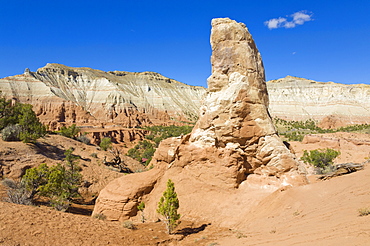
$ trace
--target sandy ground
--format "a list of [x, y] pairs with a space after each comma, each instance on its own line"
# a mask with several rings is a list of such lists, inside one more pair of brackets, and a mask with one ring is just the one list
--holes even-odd
[[[46, 207], [32, 207], [0, 202], [0, 245], [145, 245], [281, 245], [370, 245], [370, 216], [359, 216], [358, 210], [362, 208], [370, 208], [370, 164], [367, 164], [364, 170], [323, 181], [317, 181], [304, 186], [291, 188], [273, 193], [253, 207], [247, 214], [244, 221], [234, 228], [222, 228], [211, 225], [206, 221], [199, 221], [195, 224], [183, 220], [174, 235], [166, 235], [163, 223], [136, 223], [137, 230], [131, 230], [123, 227], [121, 222], [112, 222], [81, 215], [58, 212]], [[340, 145], [342, 153], [352, 154], [353, 160], [364, 160], [370, 150], [366, 144], [348, 144], [344, 142]], [[305, 149], [311, 149], [310, 144], [293, 143], [297, 156]], [[100, 166], [91, 161], [84, 164], [98, 171]], [[102, 170], [112, 171], [101, 166]], [[313, 175], [310, 180], [316, 180]], [[82, 150], [79, 154], [84, 155]], [[59, 143], [63, 144], [59, 138]], [[316, 143], [316, 147], [321, 145]]]
[[0, 245], [7, 245], [159, 245], [320, 245], [369, 245], [370, 239], [370, 216], [359, 216], [358, 208], [370, 208], [370, 167], [366, 166], [365, 170], [300, 187], [296, 187], [283, 191], [277, 191], [252, 209], [245, 221], [236, 228], [219, 228], [203, 223], [195, 225], [185, 222], [180, 225], [176, 234], [170, 236], [165, 233], [165, 229], [162, 223], [137, 223], [138, 229], [133, 231], [122, 227], [122, 223], [105, 221], [86, 216], [58, 212], [46, 207], [32, 207], [0, 202]]

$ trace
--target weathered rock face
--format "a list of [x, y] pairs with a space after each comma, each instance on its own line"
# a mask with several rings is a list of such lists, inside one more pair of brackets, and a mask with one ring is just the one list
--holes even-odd
[[370, 86], [364, 84], [352, 85], [348, 85], [330, 82], [318, 82], [311, 80], [289, 76], [281, 79], [269, 81], [267, 84], [269, 94], [270, 104], [269, 108], [271, 115], [284, 119], [293, 120], [302, 120], [313, 119], [320, 122], [323, 121], [322, 126], [326, 128], [333, 128], [351, 124], [370, 123]]
[[0, 89], [5, 96], [17, 99], [22, 102], [32, 104], [40, 119], [46, 124], [52, 126], [60, 122], [84, 124], [101, 123], [119, 124], [125, 127], [133, 127], [153, 124], [162, 124], [168, 122], [173, 118], [180, 120], [194, 120], [198, 112], [200, 102], [205, 92], [205, 88], [186, 85], [153, 72], [134, 73], [126, 72], [105, 72], [88, 68], [73, 68], [58, 64], [49, 64], [33, 73], [26, 69], [25, 74], [0, 79]]
[[[212, 51], [212, 74], [208, 80], [209, 90], [202, 107], [197, 124], [189, 135], [164, 141], [156, 152], [152, 163], [155, 167], [151, 171], [136, 175], [142, 180], [149, 180], [143, 185], [153, 184], [152, 189], [146, 188], [144, 193], [141, 185], [127, 184], [136, 180], [132, 177], [123, 177], [108, 185], [100, 194], [93, 213], [114, 214], [110, 219], [124, 220], [136, 214], [136, 206], [132, 206], [132, 200], [136, 204], [142, 200], [146, 203], [146, 215], [151, 219], [158, 218], [155, 210], [158, 200], [165, 188], [168, 177], [174, 181], [180, 201], [180, 213], [188, 219], [204, 220], [225, 225], [235, 223], [251, 204], [282, 186], [304, 184], [306, 179], [298, 172], [298, 163], [277, 135], [268, 112], [268, 100], [262, 60], [254, 42], [245, 25], [226, 18], [213, 20], [211, 37]], [[156, 181], [151, 180], [156, 174]], [[225, 217], [231, 218], [225, 222]]]
[[33, 105], [33, 109], [42, 122], [50, 127], [51, 131], [61, 124], [67, 124], [78, 123], [82, 124], [88, 122], [92, 123], [96, 120], [81, 107], [70, 101], [67, 101], [55, 95], [50, 88], [41, 81], [35, 78], [28, 71], [23, 74], [5, 78], [0, 80], [0, 90], [4, 96], [25, 103]]
[[[61, 126], [75, 123], [79, 125], [96, 125], [100, 123], [130, 127], [142, 126], [154, 124], [176, 124], [174, 117], [178, 121], [195, 119], [198, 114], [202, 99], [205, 93], [205, 88], [189, 86], [152, 72], [137, 73], [121, 72], [105, 72], [88, 68], [73, 68], [57, 64], [49, 64], [35, 72], [26, 70], [24, 74], [0, 79], [0, 90], [8, 97], [14, 98], [22, 102], [32, 104], [42, 122], [54, 130]], [[266, 82], [269, 96], [260, 100], [269, 101], [269, 111], [272, 117], [277, 117], [289, 120], [300, 120], [315, 119], [323, 128], [335, 128], [351, 124], [370, 123], [370, 85], [348, 85], [329, 82], [326, 83], [288, 76], [281, 79]], [[228, 65], [230, 60], [243, 60], [242, 55], [247, 50], [238, 43], [233, 51], [221, 47], [215, 48], [213, 57], [214, 65], [214, 72], [209, 81], [209, 89], [213, 92], [222, 91], [223, 83], [230, 74], [235, 80], [243, 78], [238, 75], [246, 76], [241, 72], [248, 73], [249, 83], [253, 83], [251, 78], [261, 76], [262, 61], [258, 60], [253, 61], [256, 65], [247, 68], [243, 62], [236, 63], [235, 67]], [[230, 52], [226, 58], [217, 59], [221, 52]], [[243, 33], [241, 28], [236, 36], [236, 40], [243, 38]], [[225, 71], [229, 74], [225, 77]]]

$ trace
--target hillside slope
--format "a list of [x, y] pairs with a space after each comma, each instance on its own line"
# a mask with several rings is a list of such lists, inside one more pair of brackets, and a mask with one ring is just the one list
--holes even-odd
[[[5, 96], [34, 105], [35, 110], [42, 121], [54, 130], [59, 125], [75, 123], [85, 125], [108, 123], [130, 127], [157, 124], [176, 124], [172, 120], [189, 120], [194, 121], [198, 116], [201, 103], [206, 93], [206, 89], [202, 87], [190, 86], [153, 72], [106, 72], [89, 68], [74, 68], [58, 64], [49, 64], [33, 73], [26, 69], [24, 74], [0, 79], [0, 90]], [[356, 85], [348, 85], [330, 82], [318, 82], [302, 78], [287, 76], [287, 77], [266, 82], [269, 96], [269, 110], [272, 117], [277, 117], [289, 120], [302, 120], [313, 119], [319, 122], [324, 121], [324, 126], [328, 124], [339, 126], [351, 124], [370, 123], [370, 86], [362, 84]]]
[[104, 123], [108, 122], [128, 127], [165, 123], [171, 119], [184, 120], [193, 120], [197, 117], [199, 105], [205, 92], [205, 88], [190, 86], [165, 77], [157, 73], [151, 72], [134, 73], [128, 72], [106, 72], [89, 68], [73, 68], [58, 64], [48, 64], [44, 67], [39, 69], [35, 72], [30, 72], [27, 68], [24, 74], [0, 79], [0, 90], [6, 96], [23, 102], [32, 104], [38, 115], [45, 124], [51, 125], [65, 122], [81, 124]]
[[271, 115], [277, 117], [289, 120], [302, 120], [313, 119], [320, 122], [329, 116], [335, 117], [343, 125], [349, 124], [370, 123], [370, 85], [361, 84], [355, 85], [348, 85], [330, 82], [318, 82], [311, 80], [288, 76], [277, 80], [268, 81], [267, 85], [270, 103], [269, 108]]

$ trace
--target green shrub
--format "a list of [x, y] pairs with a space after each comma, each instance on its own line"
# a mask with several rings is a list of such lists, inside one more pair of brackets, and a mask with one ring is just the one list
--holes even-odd
[[[172, 125], [170, 126], [158, 126], [146, 127], [145, 129], [150, 131], [150, 134], [145, 136], [146, 140], [141, 141], [131, 149], [129, 149], [127, 155], [141, 162], [144, 162], [144, 165], [148, 166], [154, 154], [156, 149], [161, 141], [170, 137], [176, 137], [181, 135], [185, 135], [191, 132], [193, 126], [186, 125], [184, 126], [176, 126]], [[152, 141], [146, 141], [150, 139]]]
[[[32, 105], [27, 104], [23, 104], [20, 111], [22, 113], [19, 117], [19, 125], [22, 126], [23, 130], [20, 135], [21, 140], [24, 142], [33, 142], [38, 138], [44, 136], [46, 133], [46, 127], [40, 123], [40, 122], [36, 115], [32, 109]], [[24, 132], [24, 136], [22, 136], [23, 134]]]
[[60, 135], [62, 135], [62, 136], [74, 139], [76, 138], [80, 131], [80, 130], [77, 126], [76, 128], [76, 124], [72, 124], [72, 125], [68, 127], [62, 126], [59, 131]]
[[2, 134], [2, 139], [5, 141], [20, 141], [20, 135], [19, 137], [21, 130], [22, 132], [22, 127], [19, 125], [9, 125], [4, 128], [3, 127]]
[[284, 136], [289, 140], [287, 141], [302, 141], [304, 137], [304, 134], [303, 134], [299, 132], [294, 132], [290, 133], [286, 133]]
[[130, 156], [132, 158], [145, 163], [145, 165], [148, 165], [150, 162], [155, 151], [155, 144], [152, 143], [146, 140], [142, 141], [141, 141], [131, 149], [130, 148], [126, 156]]
[[176, 126], [172, 125], [170, 126], [158, 126], [146, 127], [145, 129], [150, 130], [151, 134], [146, 136], [146, 139], [154, 141], [156, 144], [157, 147], [161, 141], [168, 138], [172, 137], [176, 137], [181, 135], [185, 135], [191, 132], [193, 126], [188, 125], [180, 126]]
[[18, 123], [18, 117], [20, 113], [19, 110], [19, 104], [13, 104], [11, 100], [7, 100], [0, 92], [0, 131], [4, 128], [9, 125], [14, 125]]
[[58, 164], [49, 168], [46, 164], [42, 164], [38, 167], [26, 170], [26, 174], [22, 178], [22, 182], [26, 188], [30, 193], [30, 199], [34, 199], [36, 194], [41, 196], [48, 197], [51, 206], [58, 210], [65, 211], [69, 206], [72, 199], [78, 195], [78, 188], [81, 183], [82, 177], [79, 172], [80, 168], [75, 161], [78, 158], [72, 154], [72, 149], [70, 149], [65, 151], [65, 165]]
[[166, 226], [168, 234], [172, 234], [174, 228], [178, 225], [178, 221], [180, 218], [180, 214], [176, 213], [179, 207], [179, 201], [177, 197], [177, 193], [175, 191], [174, 183], [169, 179], [167, 182], [167, 188], [164, 192], [162, 197], [160, 199], [158, 206], [157, 213], [158, 213], [164, 217], [164, 222]]
[[370, 133], [370, 124], [363, 124], [347, 126], [336, 129], [323, 129], [317, 126], [315, 121], [311, 119], [304, 121], [289, 121], [282, 119], [278, 118], [274, 118], [273, 121], [278, 131], [279, 135], [286, 137], [288, 141], [301, 141], [306, 134], [330, 133], [339, 132], [355, 132]]
[[[18, 138], [24, 142], [35, 142], [39, 138], [46, 134], [46, 127], [41, 124], [35, 113], [32, 109], [32, 106], [28, 104], [17, 103], [12, 103], [11, 100], [6, 100], [4, 97], [0, 96], [0, 130], [12, 125], [18, 125], [19, 129]], [[13, 132], [13, 136], [9, 138], [14, 140], [14, 136], [17, 135], [16, 132]]]
[[337, 151], [332, 149], [326, 148], [327, 149], [322, 149], [312, 150], [309, 152], [306, 150], [304, 150], [304, 154], [301, 158], [304, 162], [312, 165], [322, 170], [329, 169], [329, 171], [333, 163], [333, 161], [336, 157], [340, 155], [340, 151]]
[[107, 151], [107, 150], [112, 148], [112, 145], [111, 138], [107, 137], [104, 137], [101, 141], [99, 145], [102, 150]]

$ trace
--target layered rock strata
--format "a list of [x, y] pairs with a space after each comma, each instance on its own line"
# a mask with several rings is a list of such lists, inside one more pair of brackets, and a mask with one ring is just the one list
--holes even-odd
[[[96, 125], [100, 123], [130, 127], [142, 126], [154, 124], [176, 124], [172, 119], [179, 121], [196, 119], [205, 91], [204, 87], [192, 87], [151, 72], [138, 73], [120, 72], [107, 72], [86, 68], [73, 68], [58, 64], [49, 64], [35, 72], [26, 70], [24, 74], [0, 79], [0, 90], [8, 97], [26, 103], [32, 104], [42, 122], [52, 130], [64, 125], [75, 123], [81, 125]], [[277, 117], [289, 120], [303, 120], [312, 119], [320, 123], [320, 127], [331, 128], [354, 124], [370, 123], [370, 86], [362, 84], [354, 85], [348, 85], [330, 82], [321, 82], [290, 76], [284, 78], [267, 82], [267, 90], [269, 94], [269, 111], [272, 117]]]
[[288, 76], [281, 79], [269, 81], [267, 84], [270, 102], [269, 108], [271, 115], [277, 117], [289, 120], [302, 120], [313, 119], [319, 122], [322, 122], [322, 126], [328, 128], [339, 127], [344, 125], [355, 124], [370, 123], [370, 86], [364, 84], [348, 85], [330, 82], [318, 82], [311, 80], [296, 77]]
[[115, 72], [105, 72], [88, 68], [73, 68], [58, 64], [49, 64], [33, 73], [26, 69], [24, 74], [5, 78], [0, 80], [0, 90], [5, 96], [33, 105], [35, 110], [42, 121], [50, 126], [63, 122], [80, 124], [107, 123], [121, 125], [125, 127], [132, 127], [155, 124], [165, 124], [174, 119], [178, 121], [185, 120], [194, 120], [197, 115], [200, 103], [206, 89], [200, 87], [190, 86], [165, 77], [157, 73], [151, 72], [136, 73], [113, 71]]
[[[204, 220], [224, 225], [229, 225], [239, 220], [241, 215], [246, 214], [249, 207], [278, 188], [291, 185], [299, 185], [305, 183], [305, 177], [298, 172], [299, 164], [277, 135], [268, 112], [268, 98], [262, 59], [250, 34], [244, 24], [225, 18], [212, 20], [211, 44], [212, 48], [212, 74], [208, 80], [208, 93], [201, 108], [198, 122], [189, 135], [163, 141], [156, 152], [152, 162], [154, 168], [148, 172], [125, 176], [114, 181], [101, 191], [93, 214], [102, 213], [112, 220], [125, 220], [137, 214], [136, 206], [141, 200], [147, 204], [145, 213], [148, 218], [155, 220], [158, 216], [155, 211], [159, 199], [169, 177], [174, 181], [180, 202], [180, 211], [184, 219]], [[226, 216], [231, 221], [225, 221]]]

